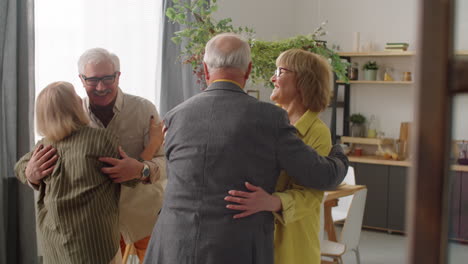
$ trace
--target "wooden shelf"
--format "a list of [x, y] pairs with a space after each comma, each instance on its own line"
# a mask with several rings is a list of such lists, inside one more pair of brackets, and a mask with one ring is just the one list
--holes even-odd
[[456, 50], [455, 55], [465, 56], [468, 56], [468, 50], [459, 50], [461, 51], [457, 51]]
[[411, 162], [406, 160], [402, 161], [388, 159], [382, 158], [384, 157], [377, 156], [373, 155], [375, 156], [348, 156], [348, 158], [350, 162], [363, 163], [372, 164], [383, 165], [398, 166], [409, 167], [411, 164]]
[[377, 51], [373, 52], [341, 52], [337, 53], [341, 56], [346, 57], [377, 57], [396, 56], [411, 56], [415, 55], [414, 51]]
[[[410, 85], [415, 83], [411, 81], [371, 81], [361, 80], [357, 80], [355, 81], [349, 81], [350, 84], [377, 84], [396, 85]], [[337, 81], [337, 83], [341, 84], [345, 84], [347, 82], [341, 81]]]
[[394, 143], [394, 139], [390, 138], [370, 138], [354, 137], [342, 136], [341, 139], [341, 143], [353, 143], [357, 144], [376, 145], [387, 145], [392, 144]]
[[[416, 55], [415, 51], [374, 51], [372, 52], [338, 52], [338, 55], [344, 57], [381, 57], [400, 56], [412, 56]], [[468, 50], [460, 50], [455, 52], [456, 55], [464, 56], [468, 56]]]

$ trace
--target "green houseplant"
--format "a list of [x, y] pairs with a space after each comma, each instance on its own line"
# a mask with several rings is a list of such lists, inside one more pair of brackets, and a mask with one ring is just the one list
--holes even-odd
[[375, 81], [377, 76], [377, 72], [379, 68], [379, 67], [376, 62], [377, 61], [368, 61], [367, 63], [363, 65], [364, 75], [364, 79], [366, 80]]
[[352, 124], [351, 127], [351, 136], [354, 137], [364, 137], [365, 131], [365, 127], [364, 125], [366, 121], [366, 117], [359, 113], [355, 113], [357, 114], [352, 114], [349, 119]]
[[233, 27], [231, 18], [226, 18], [218, 21], [211, 16], [217, 9], [217, 0], [211, 0], [210, 4], [205, 0], [193, 0], [190, 4], [180, 2], [180, 0], [173, 0], [173, 7], [167, 8], [166, 15], [170, 21], [184, 26], [183, 30], [176, 32], [172, 40], [176, 44], [184, 42], [185, 46], [179, 57], [182, 63], [187, 64], [191, 64], [193, 72], [198, 78], [198, 83], [204, 85], [204, 76], [202, 62], [204, 52], [204, 48], [209, 39], [220, 33], [229, 32], [240, 34], [250, 41], [253, 65], [251, 76], [252, 83], [261, 83], [268, 87], [274, 87], [269, 80], [276, 68], [275, 61], [279, 54], [286, 50], [294, 48], [301, 48], [321, 55], [325, 57], [329, 60], [333, 70], [339, 79], [347, 81], [346, 72], [349, 63], [342, 61], [337, 53], [327, 47], [323, 41], [317, 39], [326, 34], [323, 28], [324, 23], [311, 34], [307, 35], [301, 35], [288, 39], [277, 41], [265, 41], [254, 39], [255, 33], [253, 29], [246, 27]]

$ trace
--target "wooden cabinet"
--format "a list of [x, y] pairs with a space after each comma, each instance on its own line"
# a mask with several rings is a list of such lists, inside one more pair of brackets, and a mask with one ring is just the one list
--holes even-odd
[[460, 207], [461, 201], [461, 187], [462, 189], [461, 182], [461, 172], [456, 172], [452, 171], [450, 176], [452, 180], [451, 183], [450, 195], [449, 199], [450, 203], [449, 208], [449, 238], [455, 239], [459, 237], [460, 229], [460, 213], [461, 205]]
[[408, 173], [408, 167], [389, 166], [388, 187], [388, 228], [392, 230], [405, 231], [406, 196]]
[[363, 222], [363, 226], [399, 231], [405, 231], [405, 222], [407, 174], [408, 168], [406, 167], [355, 163], [356, 184], [366, 185], [368, 189], [366, 204]]
[[[367, 186], [368, 190], [363, 221], [363, 226], [370, 228], [383, 229], [391, 231], [403, 232], [405, 231], [407, 188], [407, 184], [409, 167], [352, 162], [351, 165], [355, 170], [356, 184]], [[468, 172], [462, 171], [451, 171], [451, 181], [449, 213], [449, 238], [468, 241]]]
[[468, 172], [460, 172], [460, 180], [461, 184], [460, 195], [460, 209], [459, 228], [458, 238], [465, 240], [468, 240]]
[[452, 172], [452, 179], [450, 191], [449, 222], [449, 238], [463, 240], [468, 241], [468, 172]]
[[368, 190], [364, 215], [363, 224], [365, 226], [383, 228], [388, 228], [388, 216], [387, 212], [388, 204], [388, 167], [390, 166], [356, 163], [355, 166], [355, 170], [356, 184], [361, 185], [366, 185]]

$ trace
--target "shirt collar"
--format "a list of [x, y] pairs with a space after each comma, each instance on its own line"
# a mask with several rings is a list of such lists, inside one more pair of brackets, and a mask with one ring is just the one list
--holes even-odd
[[239, 83], [232, 80], [226, 79], [218, 79], [216, 80], [215, 80], [211, 83], [222, 82], [229, 82], [234, 84], [240, 87], [241, 89], [242, 87]]
[[123, 106], [124, 102], [124, 98], [123, 93], [119, 87], [116, 88], [118, 89], [116, 101], [114, 105], [114, 113], [116, 112], [120, 112]]
[[318, 112], [313, 112], [309, 110], [307, 110], [295, 124], [296, 125], [294, 125], [301, 136], [303, 136], [307, 133], [310, 128], [315, 122], [318, 118]]

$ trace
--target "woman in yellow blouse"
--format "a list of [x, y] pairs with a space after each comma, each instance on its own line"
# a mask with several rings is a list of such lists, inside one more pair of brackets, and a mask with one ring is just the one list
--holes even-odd
[[[261, 188], [246, 183], [247, 189], [253, 192], [229, 191], [230, 196], [226, 197], [225, 200], [237, 203], [226, 206], [231, 209], [244, 211], [234, 217], [241, 218], [260, 211], [272, 211], [275, 217], [275, 236], [274, 240], [275, 252], [275, 263], [279, 264], [292, 263], [320, 264], [320, 240], [319, 236], [320, 222], [320, 208], [323, 197], [323, 191], [303, 187], [296, 184], [286, 173], [282, 172], [277, 183], [276, 192], [270, 195]], [[299, 137], [321, 155], [327, 155], [332, 147], [330, 129], [319, 119], [318, 114], [326, 108], [330, 100], [331, 70], [328, 62], [320, 56], [304, 50], [293, 49], [282, 53], [277, 59], [276, 64], [278, 68], [271, 79], [275, 87], [270, 97], [275, 102], [287, 111], [290, 121], [297, 129]]]

